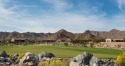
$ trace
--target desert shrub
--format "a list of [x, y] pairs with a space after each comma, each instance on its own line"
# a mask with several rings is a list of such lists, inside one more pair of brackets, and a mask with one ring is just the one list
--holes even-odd
[[125, 66], [125, 52], [121, 53], [117, 58], [116, 63], [120, 66]]
[[58, 60], [59, 59], [55, 60], [52, 60], [43, 62], [42, 66], [68, 66], [68, 63], [64, 61]]
[[64, 46], [68, 46], [68, 43], [64, 43]]
[[105, 42], [105, 39], [94, 39], [93, 42], [96, 43]]
[[19, 55], [17, 59], [21, 59], [25, 54], [26, 53], [23, 53]]
[[94, 43], [90, 43], [90, 47], [93, 47], [94, 45]]

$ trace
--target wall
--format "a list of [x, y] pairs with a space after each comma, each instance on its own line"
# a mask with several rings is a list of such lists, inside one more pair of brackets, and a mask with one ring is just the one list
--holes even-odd
[[97, 48], [108, 48], [121, 49], [125, 49], [125, 42], [101, 42], [97, 44], [95, 44], [96, 49]]

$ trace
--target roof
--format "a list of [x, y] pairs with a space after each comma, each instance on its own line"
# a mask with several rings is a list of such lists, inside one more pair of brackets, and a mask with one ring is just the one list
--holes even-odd
[[[125, 40], [123, 39], [110, 39], [113, 40]], [[106, 39], [107, 40], [110, 38]]]
[[13, 38], [11, 39], [18, 40], [29, 40], [29, 38]]

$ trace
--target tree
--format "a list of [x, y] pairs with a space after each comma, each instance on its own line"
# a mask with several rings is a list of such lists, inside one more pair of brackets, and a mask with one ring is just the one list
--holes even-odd
[[93, 42], [96, 43], [105, 42], [105, 39], [94, 39]]

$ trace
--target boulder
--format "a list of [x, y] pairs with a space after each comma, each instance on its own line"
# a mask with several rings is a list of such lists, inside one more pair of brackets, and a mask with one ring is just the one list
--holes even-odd
[[16, 53], [18, 54], [14, 54], [11, 59], [12, 63], [15, 64], [19, 63], [19, 61], [18, 56], [21, 54]]
[[9, 56], [5, 51], [1, 51], [3, 52], [0, 52], [0, 57], [9, 57]]
[[19, 64], [22, 65], [26, 64], [30, 66], [37, 66], [39, 62], [39, 60], [38, 56], [29, 52], [28, 52], [20, 59]]
[[89, 65], [92, 66], [99, 66], [98, 63], [99, 63], [99, 59], [97, 57], [93, 56], [92, 56], [89, 62]]
[[39, 60], [49, 60], [56, 57], [55, 56], [53, 53], [43, 52], [39, 54], [38, 53]]
[[11, 61], [9, 56], [5, 51], [1, 51], [3, 52], [0, 52], [0, 66], [6, 65], [10, 65], [11, 63]]
[[81, 55], [79, 55], [73, 58], [70, 63], [70, 66], [98, 66], [98, 57], [97, 59], [94, 55], [93, 57], [93, 54], [86, 52], [85, 52]]

